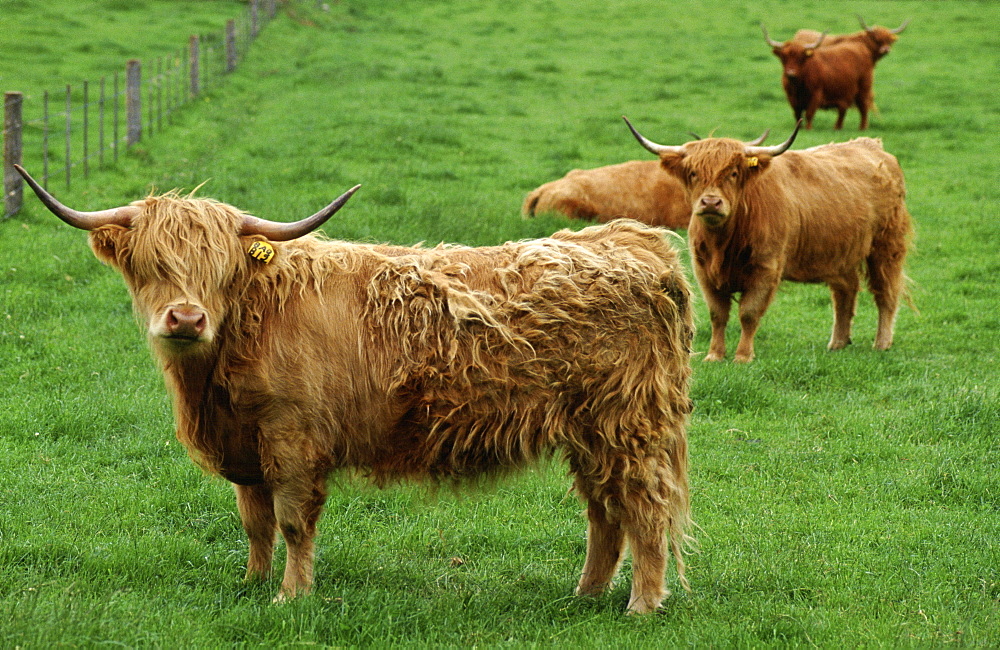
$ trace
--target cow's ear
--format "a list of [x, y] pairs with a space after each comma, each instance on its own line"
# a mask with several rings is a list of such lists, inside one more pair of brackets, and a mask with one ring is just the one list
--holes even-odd
[[765, 171], [771, 162], [772, 156], [765, 154], [763, 155], [749, 156], [745, 156], [744, 161], [748, 172], [752, 175]]
[[99, 227], [89, 233], [89, 244], [96, 257], [102, 262], [120, 270], [122, 266], [122, 256], [126, 246], [129, 229], [121, 226], [113, 225]]
[[660, 155], [660, 163], [662, 168], [668, 173], [682, 181], [686, 180], [686, 174], [683, 163], [686, 154], [680, 153], [664, 153]]

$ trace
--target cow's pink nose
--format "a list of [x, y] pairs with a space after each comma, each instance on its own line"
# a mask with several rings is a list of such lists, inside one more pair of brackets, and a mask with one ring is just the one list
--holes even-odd
[[203, 334], [208, 323], [204, 312], [198, 309], [178, 308], [170, 308], [166, 316], [166, 327], [168, 336], [175, 337], [197, 339]]
[[715, 211], [717, 212], [721, 210], [723, 201], [721, 197], [708, 196], [700, 198], [700, 204], [702, 209]]

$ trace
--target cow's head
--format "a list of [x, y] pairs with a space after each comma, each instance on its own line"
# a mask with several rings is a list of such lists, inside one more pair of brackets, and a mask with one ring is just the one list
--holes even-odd
[[772, 52], [781, 60], [784, 76], [793, 80], [798, 78], [805, 63], [813, 56], [815, 51], [822, 43], [826, 36], [824, 31], [815, 42], [803, 44], [794, 40], [783, 42], [776, 41], [770, 38], [765, 26], [761, 24], [765, 40], [772, 48]]
[[868, 27], [863, 19], [859, 14], [857, 17], [867, 39], [869, 40], [871, 49], [875, 54], [876, 59], [888, 54], [899, 35], [906, 27], [911, 20], [906, 20], [898, 27], [894, 29], [878, 26]]
[[624, 118], [629, 128], [641, 145], [659, 157], [663, 168], [683, 183], [692, 207], [692, 216], [710, 228], [722, 227], [741, 202], [745, 186], [767, 170], [773, 158], [785, 152], [794, 141], [801, 125], [800, 119], [791, 135], [783, 144], [767, 147], [726, 138], [710, 138], [691, 142], [678, 146], [666, 146], [657, 144], [645, 138]]
[[208, 352], [250, 275], [263, 265], [248, 252], [256, 242], [255, 251], [268, 241], [286, 241], [303, 236], [321, 225], [341, 207], [360, 186], [354, 187], [315, 215], [294, 223], [271, 222], [248, 215], [233, 207], [210, 199], [196, 199], [172, 193], [149, 197], [122, 207], [94, 212], [81, 212], [67, 207], [46, 191], [21, 166], [17, 170], [49, 210], [70, 225], [88, 231], [91, 248], [99, 259], [121, 272], [130, 290], [138, 317], [143, 319], [151, 342], [160, 353], [170, 357]]

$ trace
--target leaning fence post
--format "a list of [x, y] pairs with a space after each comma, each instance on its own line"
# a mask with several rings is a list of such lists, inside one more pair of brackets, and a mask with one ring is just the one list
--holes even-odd
[[4, 96], [3, 163], [4, 217], [10, 217], [18, 212], [22, 204], [23, 180], [13, 165], [22, 163], [22, 115], [23, 95], [19, 92], [6, 92]]
[[250, 39], [253, 40], [258, 36], [258, 0], [251, 0], [250, 7], [250, 19], [251, 23], [250, 32]]
[[236, 60], [237, 56], [236, 51], [235, 20], [231, 19], [226, 22], [225, 34], [226, 72], [229, 73], [234, 71], [236, 66]]
[[133, 59], [127, 62], [126, 71], [126, 145], [130, 146], [140, 141], [142, 132], [141, 95], [141, 66], [139, 60]]
[[199, 37], [196, 35], [191, 35], [189, 41], [190, 82], [190, 94], [193, 98], [199, 94], [200, 78], [199, 71], [199, 63], [200, 59], [199, 52]]

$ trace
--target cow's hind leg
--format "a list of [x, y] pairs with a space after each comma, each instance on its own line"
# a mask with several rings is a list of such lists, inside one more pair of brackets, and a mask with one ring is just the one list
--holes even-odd
[[577, 480], [577, 489], [589, 502], [588, 556], [577, 591], [581, 594], [595, 594], [608, 587], [618, 566], [625, 541], [631, 550], [633, 577], [628, 609], [632, 613], [645, 613], [657, 610], [668, 593], [664, 581], [666, 567], [672, 544], [680, 578], [685, 585], [679, 547], [685, 537], [683, 530], [688, 524], [685, 446], [679, 443], [671, 454], [663, 449], [638, 459], [620, 457], [606, 461], [611, 465], [601, 479], [591, 480], [589, 491], [581, 490], [581, 480]]
[[892, 346], [895, 321], [900, 296], [903, 290], [904, 278], [902, 268], [903, 254], [889, 256], [886, 260], [876, 251], [867, 259], [868, 269], [868, 283], [878, 310], [878, 323], [874, 346], [877, 350], [885, 350]]
[[868, 126], [868, 117], [869, 107], [873, 102], [873, 98], [859, 95], [855, 102], [860, 114], [859, 130], [865, 130]]
[[270, 576], [277, 524], [275, 517], [273, 499], [270, 489], [265, 485], [244, 486], [234, 484], [238, 508], [243, 526], [249, 540], [249, 555], [246, 576], [247, 581], [258, 578], [265, 579]]
[[310, 480], [304, 477], [291, 480], [274, 488], [275, 512], [279, 529], [286, 542], [287, 554], [285, 570], [280, 590], [275, 600], [279, 602], [309, 592], [312, 586], [313, 574], [314, 539], [318, 520], [326, 499], [325, 476], [317, 475]]
[[834, 315], [834, 322], [832, 334], [828, 346], [828, 350], [839, 350], [851, 343], [851, 335], [852, 323], [855, 312], [858, 291], [860, 285], [858, 275], [854, 274], [835, 279], [829, 282], [832, 299]]
[[632, 587], [628, 607], [628, 611], [636, 613], [647, 613], [659, 608], [664, 598], [669, 594], [664, 585], [664, 577], [668, 555], [667, 536], [668, 519], [664, 507], [643, 494], [630, 494], [626, 496], [625, 508], [626, 512], [623, 523], [633, 560], [633, 570]]
[[[576, 592], [579, 595], [597, 595], [603, 592], [609, 587], [623, 556], [625, 540], [625, 534], [618, 522], [611, 519], [603, 503], [595, 498], [589, 498], [587, 512], [588, 516], [587, 549], [586, 560]], [[578, 486], [578, 490], [582, 495], [586, 492]]]

